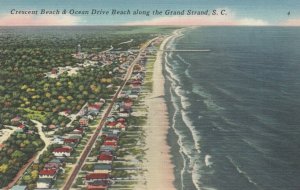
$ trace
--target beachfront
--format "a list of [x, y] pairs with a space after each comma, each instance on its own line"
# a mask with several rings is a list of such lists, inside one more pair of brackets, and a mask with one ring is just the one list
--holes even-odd
[[164, 97], [164, 82], [165, 80], [162, 72], [163, 56], [163, 51], [166, 47], [167, 42], [173, 38], [178, 33], [174, 32], [174, 35], [168, 37], [164, 40], [160, 46], [160, 51], [157, 52], [157, 56], [154, 64], [153, 79], [153, 89], [152, 93], [147, 96], [146, 100], [146, 104], [149, 108], [148, 111], [148, 115], [146, 127], [146, 142], [147, 146], [146, 159], [145, 165], [148, 172], [146, 173], [147, 189], [164, 189], [168, 190], [175, 189], [174, 182], [175, 178], [173, 169], [175, 168], [171, 162], [170, 148], [167, 142], [167, 135], [169, 126], [167, 109]]

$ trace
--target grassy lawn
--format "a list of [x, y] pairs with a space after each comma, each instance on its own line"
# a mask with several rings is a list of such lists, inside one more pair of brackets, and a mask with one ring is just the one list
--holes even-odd
[[40, 111], [31, 110], [30, 108], [20, 108], [18, 109], [24, 110], [27, 114], [25, 116], [30, 119], [39, 121], [40, 122], [44, 123], [48, 117], [50, 117], [51, 112], [50, 114], [50, 112]]

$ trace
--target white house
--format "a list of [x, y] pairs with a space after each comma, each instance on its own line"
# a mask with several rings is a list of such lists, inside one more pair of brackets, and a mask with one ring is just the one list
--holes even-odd
[[50, 178], [40, 178], [39, 180], [38, 178], [37, 184], [37, 188], [45, 189], [50, 188], [51, 188], [52, 183], [52, 179]]
[[62, 148], [58, 148], [54, 149], [52, 153], [55, 155], [53, 156], [60, 157], [69, 157], [71, 155], [72, 149], [73, 148], [67, 147], [60, 147]]

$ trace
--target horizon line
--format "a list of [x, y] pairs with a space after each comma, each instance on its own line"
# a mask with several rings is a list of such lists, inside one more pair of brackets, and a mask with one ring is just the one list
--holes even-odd
[[0, 25], [0, 27], [70, 27], [89, 26], [101, 26], [122, 27], [300, 27], [300, 25], [129, 25], [123, 24], [117, 25], [84, 25], [80, 24], [82, 25]]

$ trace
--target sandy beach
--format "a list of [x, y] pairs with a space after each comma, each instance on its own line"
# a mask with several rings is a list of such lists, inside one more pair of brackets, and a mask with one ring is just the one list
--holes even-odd
[[[147, 171], [145, 175], [147, 183], [146, 184], [146, 189], [150, 189], [169, 190], [176, 189], [173, 183], [175, 179], [173, 169], [175, 168], [171, 162], [170, 148], [167, 143], [167, 135], [169, 126], [168, 115], [166, 104], [164, 98], [164, 79], [162, 71], [163, 51], [158, 51], [156, 60], [154, 64], [153, 81], [153, 90], [151, 94], [147, 97], [145, 101], [147, 106], [149, 107], [148, 112], [148, 117], [146, 126], [146, 142], [147, 148], [145, 166]], [[172, 35], [165, 39], [161, 45], [160, 50], [164, 49], [167, 42], [175, 36]]]

